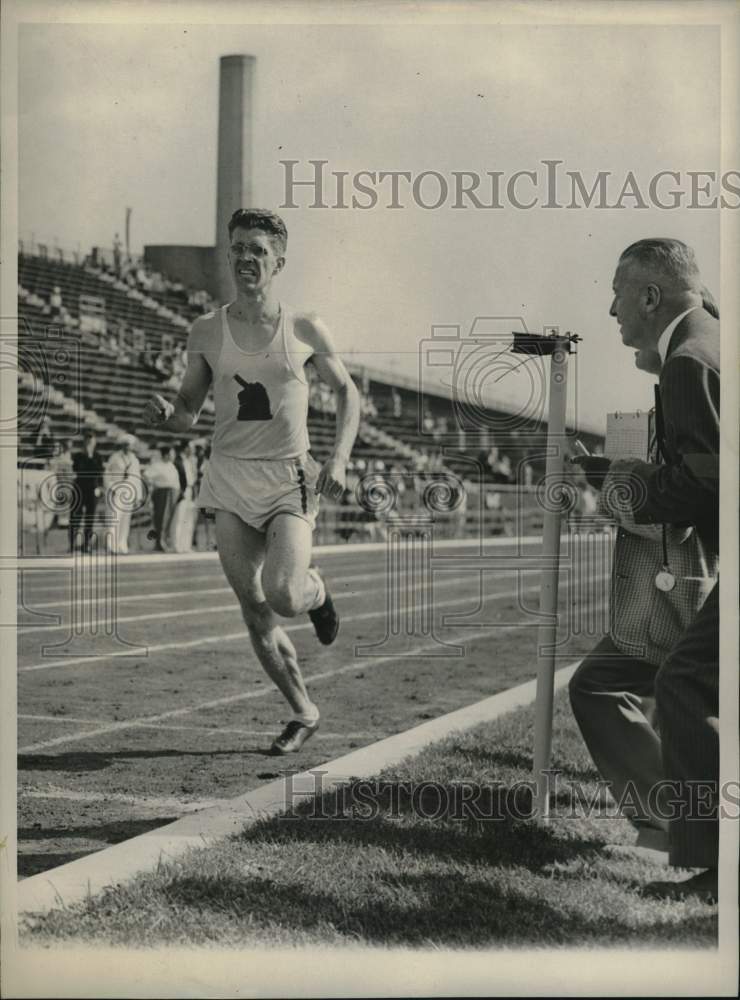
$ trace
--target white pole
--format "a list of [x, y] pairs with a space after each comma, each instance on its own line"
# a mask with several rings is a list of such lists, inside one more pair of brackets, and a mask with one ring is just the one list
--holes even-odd
[[569, 342], [567, 338], [558, 338], [551, 360], [549, 387], [548, 452], [546, 465], [547, 507], [544, 514], [542, 554], [546, 563], [542, 570], [540, 596], [540, 615], [544, 619], [538, 628], [537, 678], [535, 716], [534, 776], [536, 787], [536, 815], [539, 821], [547, 824], [549, 812], [549, 770], [551, 755], [555, 654], [557, 630], [558, 587], [561, 526], [564, 511], [555, 509], [563, 478]]

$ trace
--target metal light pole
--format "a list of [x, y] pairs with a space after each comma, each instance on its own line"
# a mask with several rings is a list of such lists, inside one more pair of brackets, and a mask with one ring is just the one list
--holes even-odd
[[534, 772], [536, 787], [536, 816], [542, 822], [547, 823], [549, 812], [549, 768], [551, 755], [555, 657], [556, 643], [561, 526], [565, 508], [563, 489], [564, 447], [566, 421], [568, 357], [572, 346], [582, 338], [569, 334], [515, 334], [513, 352], [543, 356], [549, 355], [551, 359], [549, 386], [548, 444], [545, 481], [546, 491], [552, 501], [547, 503], [544, 515], [542, 552], [543, 560], [540, 590], [540, 614], [542, 622], [538, 627], [537, 679], [535, 713]]

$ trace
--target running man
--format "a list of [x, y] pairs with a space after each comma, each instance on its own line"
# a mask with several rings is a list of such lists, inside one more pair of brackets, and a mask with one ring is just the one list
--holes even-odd
[[[194, 426], [211, 384], [214, 392], [215, 420], [211, 459], [201, 485], [198, 506], [215, 511], [216, 539], [221, 565], [235, 593], [257, 657], [292, 709], [293, 717], [270, 748], [275, 755], [296, 752], [319, 727], [319, 710], [307, 693], [294, 646], [274, 615], [292, 618], [308, 611], [319, 641], [327, 646], [335, 640], [340, 622], [321, 574], [311, 565], [311, 547], [320, 493], [339, 502], [346, 484], [346, 467], [359, 426], [359, 395], [322, 321], [312, 313], [295, 310], [278, 299], [272, 282], [284, 267], [288, 233], [282, 218], [267, 210], [239, 209], [229, 221], [230, 248], [228, 257], [237, 295], [232, 302], [194, 321], [188, 338], [186, 374], [173, 404], [157, 394], [147, 403], [145, 413], [149, 422], [183, 434]], [[308, 381], [304, 368], [308, 360], [337, 396], [336, 443], [328, 460], [321, 468], [308, 452]]]

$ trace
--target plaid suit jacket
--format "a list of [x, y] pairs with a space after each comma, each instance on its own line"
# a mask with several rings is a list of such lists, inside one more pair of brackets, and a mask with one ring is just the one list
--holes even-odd
[[[706, 551], [697, 532], [690, 526], [666, 526], [666, 550], [671, 571], [676, 579], [676, 587], [667, 593], [655, 587], [655, 575], [663, 568], [663, 525], [637, 523], [628, 483], [619, 469], [611, 468], [599, 498], [599, 512], [612, 518], [618, 526], [612, 560], [610, 612], [610, 636], [616, 647], [623, 653], [659, 666], [702, 607], [718, 576], [718, 559], [715, 553]], [[658, 440], [651, 441], [650, 463], [640, 463], [658, 468]]]

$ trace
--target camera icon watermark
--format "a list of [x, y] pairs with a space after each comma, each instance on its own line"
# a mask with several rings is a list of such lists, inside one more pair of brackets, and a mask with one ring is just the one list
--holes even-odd
[[[542, 353], [535, 350], [523, 350], [521, 345], [552, 338], [560, 332], [558, 326], [544, 326], [542, 334], [531, 334], [523, 317], [514, 315], [482, 315], [474, 318], [466, 336], [460, 324], [431, 326], [431, 336], [420, 341], [418, 355], [419, 365], [418, 433], [431, 443], [466, 450], [474, 443], [486, 446], [494, 441], [498, 445], [515, 441], [519, 445], [541, 444], [547, 428], [547, 374]], [[452, 403], [452, 418], [442, 411], [449, 411], [447, 400]]]

